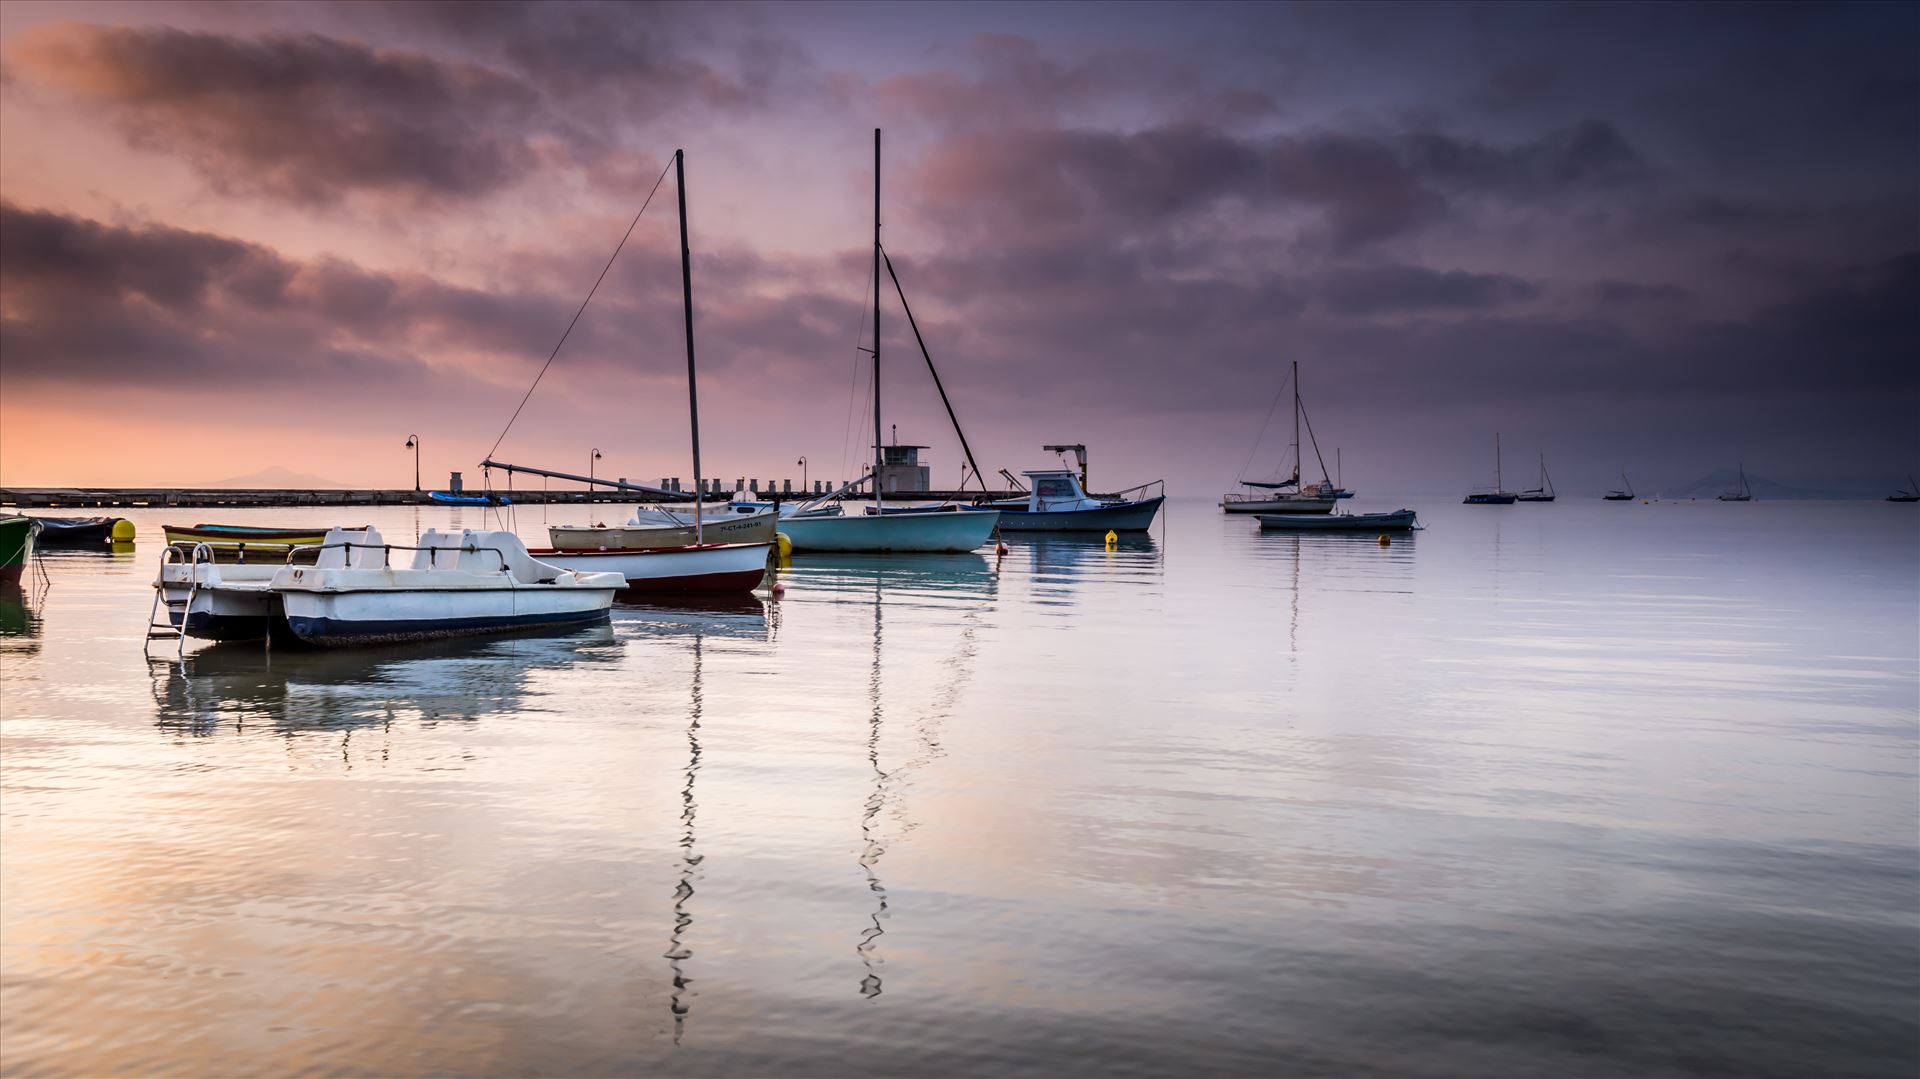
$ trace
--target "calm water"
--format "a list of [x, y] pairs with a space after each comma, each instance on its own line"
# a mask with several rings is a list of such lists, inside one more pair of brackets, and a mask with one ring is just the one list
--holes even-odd
[[135, 554], [49, 554], [51, 587], [24, 608], [0, 605], [0, 1064], [8, 1074], [1094, 1074], [1911, 1076], [1920, 1065], [1920, 506], [1698, 503], [1464, 507], [1423, 499], [1427, 531], [1382, 549], [1369, 537], [1263, 535], [1198, 500], [1173, 503], [1163, 528], [1120, 546], [1013, 538], [1009, 555], [796, 559], [782, 600], [719, 610], [617, 609], [610, 626], [562, 637], [325, 654], [191, 645], [184, 665], [140, 658], [162, 520], [373, 522], [390, 538], [482, 521], [477, 510], [141, 512]]

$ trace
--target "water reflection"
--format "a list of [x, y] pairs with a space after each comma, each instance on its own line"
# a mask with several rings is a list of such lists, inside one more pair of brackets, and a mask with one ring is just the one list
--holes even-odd
[[617, 662], [619, 649], [610, 625], [600, 624], [563, 633], [445, 641], [379, 649], [269, 650], [254, 644], [214, 645], [188, 653], [182, 661], [156, 661], [150, 667], [158, 728], [201, 736], [217, 733], [225, 723], [241, 734], [250, 722], [289, 734], [389, 725], [398, 714], [410, 714], [424, 721], [465, 720], [516, 713], [526, 708], [529, 676], [535, 672]]
[[[905, 838], [919, 826], [908, 810], [906, 795], [913, 774], [946, 755], [940, 736], [971, 676], [984, 604], [974, 603], [963, 610], [952, 657], [940, 668], [948, 673], [924, 708], [911, 708], [913, 742], [904, 760], [888, 768], [882, 764], [886, 742], [886, 712], [883, 689], [883, 664], [886, 602], [896, 593], [899, 566], [877, 566], [872, 581], [872, 656], [868, 680], [869, 714], [865, 749], [873, 783], [861, 813], [862, 846], [858, 861], [875, 904], [858, 937], [855, 950], [865, 970], [857, 992], [869, 1001], [881, 995], [884, 986], [879, 970], [884, 961], [878, 951], [890, 913], [890, 897], [880, 874], [880, 864], [890, 845]], [[946, 574], [927, 564], [909, 564], [906, 570], [924, 584], [943, 577], [949, 586], [966, 580], [982, 586], [997, 576], [988, 572], [980, 579], [966, 563], [945, 566]]]
[[0, 583], [0, 637], [20, 639], [0, 644], [0, 651], [10, 655], [25, 656], [38, 654], [42, 625], [42, 602], [44, 590], [24, 588], [17, 582]]
[[691, 1007], [689, 987], [691, 981], [682, 965], [693, 954], [686, 944], [687, 932], [693, 923], [689, 903], [695, 893], [694, 884], [702, 857], [695, 849], [697, 806], [695, 799], [695, 780], [700, 767], [701, 749], [699, 735], [703, 701], [702, 694], [703, 635], [696, 633], [692, 642], [693, 667], [687, 738], [689, 755], [681, 797], [682, 832], [679, 841], [681, 852], [680, 876], [674, 893], [673, 926], [666, 955], [671, 973], [669, 1007], [672, 1018], [674, 1044], [679, 1046]]

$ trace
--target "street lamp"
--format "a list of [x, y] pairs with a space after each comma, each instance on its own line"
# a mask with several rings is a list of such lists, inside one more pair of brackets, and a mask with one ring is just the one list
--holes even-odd
[[807, 491], [807, 466], [808, 462], [806, 457], [802, 455], [796, 463], [803, 469], [803, 492]]
[[417, 435], [409, 435], [404, 447], [413, 450], [415, 455], [415, 485], [414, 489], [417, 493], [421, 490], [420, 475], [420, 441]]
[[594, 470], [595, 463], [603, 457], [601, 451], [597, 448], [593, 448], [591, 452], [589, 466], [589, 492], [593, 485]]

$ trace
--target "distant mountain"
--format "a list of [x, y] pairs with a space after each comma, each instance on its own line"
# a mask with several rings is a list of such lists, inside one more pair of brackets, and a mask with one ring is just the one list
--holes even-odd
[[325, 478], [294, 471], [284, 467], [272, 466], [250, 474], [213, 481], [205, 486], [217, 488], [298, 489], [345, 489], [351, 486]]
[[[1745, 477], [1755, 500], [1833, 500], [1856, 499], [1863, 497], [1860, 492], [1834, 489], [1807, 489], [1775, 481], [1749, 471]], [[1677, 486], [1664, 486], [1658, 490], [1659, 497], [1669, 500], [1691, 498], [1705, 499], [1716, 498], [1721, 494], [1737, 487], [1739, 476], [1737, 469], [1720, 469], [1688, 484]]]

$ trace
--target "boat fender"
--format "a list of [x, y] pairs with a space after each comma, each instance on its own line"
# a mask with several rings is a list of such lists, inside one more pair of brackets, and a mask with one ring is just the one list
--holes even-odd
[[129, 542], [135, 539], [135, 525], [127, 519], [116, 519], [112, 527], [111, 536], [113, 542]]
[[776, 541], [779, 557], [783, 560], [790, 558], [792, 551], [792, 543], [788, 535], [784, 533], [776, 532]]
[[784, 582], [776, 581], [773, 585], [770, 591], [773, 598], [777, 600], [784, 596], [786, 589]]
[[1106, 547], [1112, 547], [1116, 545], [1118, 540], [1117, 533], [1110, 529], [1105, 535], [1104, 539]]
[[1387, 534], [1382, 534], [1378, 536], [1377, 542], [1379, 546], [1385, 547], [1391, 545], [1391, 539]]

